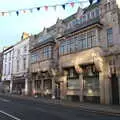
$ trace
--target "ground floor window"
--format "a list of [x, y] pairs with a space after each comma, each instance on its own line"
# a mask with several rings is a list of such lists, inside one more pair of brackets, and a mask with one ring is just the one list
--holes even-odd
[[100, 101], [100, 90], [99, 77], [99, 73], [96, 69], [94, 65], [86, 65], [84, 66], [83, 67], [83, 91], [84, 101], [89, 102], [94, 102], [99, 103]]
[[44, 80], [44, 89], [52, 89], [52, 80], [48, 79], [49, 80]]
[[36, 80], [35, 83], [35, 88], [38, 89], [36, 90], [41, 89], [41, 80]]

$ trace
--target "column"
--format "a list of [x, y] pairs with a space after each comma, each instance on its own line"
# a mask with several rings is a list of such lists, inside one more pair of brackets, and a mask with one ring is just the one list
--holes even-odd
[[108, 74], [106, 72], [105, 76], [105, 80], [104, 78], [105, 82], [104, 81], [105, 85], [105, 104], [110, 104], [111, 99], [110, 98], [110, 81], [108, 77]]
[[100, 72], [99, 75], [100, 88], [100, 102], [101, 104], [105, 104], [105, 93], [104, 80], [104, 73], [102, 72]]
[[83, 74], [81, 73], [79, 74], [80, 86], [80, 102], [83, 102], [83, 91], [84, 93], [83, 88]]
[[10, 80], [10, 94], [12, 94], [13, 82], [13, 80]]
[[60, 89], [61, 92], [61, 96], [60, 94], [61, 98], [61, 99], [65, 99], [67, 91], [67, 76], [65, 75], [60, 78], [60, 79], [62, 86], [60, 86], [61, 88], [60, 87], [61, 91]]
[[110, 81], [108, 75], [109, 77], [109, 68], [110, 70], [109, 65], [107, 61], [105, 62], [104, 63], [103, 76], [104, 90], [105, 94], [104, 92], [105, 95], [104, 96], [105, 101], [103, 102], [106, 104], [110, 104]]
[[55, 77], [53, 77], [52, 80], [52, 99], [55, 99]]
[[94, 46], [99, 46], [99, 38], [100, 40], [99, 36], [98, 29], [96, 29], [96, 45]]
[[25, 78], [25, 95], [28, 95], [28, 78]]
[[35, 93], [35, 80], [32, 80], [32, 95], [36, 94]]
[[45, 80], [41, 79], [41, 96], [45, 95], [44, 94], [44, 81]]
[[119, 94], [119, 105], [120, 103], [120, 73], [118, 76], [118, 82]]

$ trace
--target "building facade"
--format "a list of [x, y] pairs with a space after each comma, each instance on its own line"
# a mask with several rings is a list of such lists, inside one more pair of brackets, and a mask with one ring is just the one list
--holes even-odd
[[120, 80], [119, 76], [120, 70], [119, 72], [120, 67], [118, 61], [120, 60], [119, 56], [119, 52], [120, 41], [119, 37], [120, 35], [120, 31], [119, 33], [120, 28], [119, 19], [120, 11], [115, 1], [112, 0], [108, 2], [107, 0], [105, 0], [101, 1], [101, 2], [90, 5], [88, 8], [84, 9], [82, 15], [81, 14], [81, 10], [79, 13], [79, 9], [75, 16], [70, 16], [75, 18], [73, 19], [66, 24], [66, 28], [69, 27], [65, 30], [63, 35], [56, 39], [60, 42], [59, 53], [59, 63], [61, 71], [65, 72], [63, 76], [60, 80], [61, 81], [62, 93], [62, 98], [67, 97], [68, 99], [72, 99], [76, 100], [77, 99], [81, 101], [90, 102], [103, 103], [108, 104], [112, 103], [115, 104], [119, 104], [120, 102]]
[[56, 90], [58, 96], [62, 99], [74, 100], [78, 100], [82, 102], [91, 102], [105, 104], [120, 104], [120, 54], [120, 48], [119, 50], [120, 42], [120, 11], [118, 1], [114, 0], [98, 0], [97, 2], [90, 5], [84, 9], [79, 8], [77, 12], [71, 16], [63, 20], [58, 19], [55, 25], [47, 29], [44, 29], [40, 34], [32, 36], [31, 39], [30, 51], [31, 55], [30, 70], [32, 78], [33, 84], [32, 82], [33, 88], [33, 93], [47, 94], [51, 94], [52, 96], [56, 96]]
[[54, 72], [56, 68], [55, 69], [55, 64], [56, 58], [54, 57], [55, 53], [55, 48], [54, 50], [56, 34], [55, 26], [53, 26], [49, 28], [44, 28], [44, 30], [40, 33], [37, 35], [32, 36], [30, 42], [30, 49], [31, 57], [30, 64], [30, 68], [32, 83], [32, 93], [34, 94], [38, 94], [42, 96], [53, 97], [54, 97], [55, 83], [55, 81]]
[[1, 83], [2, 75], [3, 63], [3, 53], [1, 51], [0, 56], [0, 81]]
[[4, 87], [7, 92], [11, 92], [11, 87], [12, 89], [11, 82], [12, 84], [11, 80], [12, 82], [12, 77], [13, 63], [13, 55], [14, 47], [12, 46], [8, 47], [7, 49], [3, 50], [3, 64], [2, 68], [3, 66], [2, 75], [2, 83]]
[[15, 46], [14, 44], [14, 48], [13, 63], [14, 63], [13, 66], [13, 71], [12, 75], [13, 73], [12, 88], [12, 93], [21, 94], [28, 95], [29, 93], [30, 88], [29, 73], [29, 36], [25, 37], [25, 38], [23, 37], [27, 35], [25, 34], [24, 36], [24, 32], [20, 42], [18, 42]]

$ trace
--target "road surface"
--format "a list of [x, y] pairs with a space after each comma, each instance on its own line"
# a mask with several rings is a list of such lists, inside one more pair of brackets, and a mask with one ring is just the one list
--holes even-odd
[[7, 96], [0, 95], [0, 120], [120, 120], [120, 117], [111, 116], [94, 113], [85, 111], [78, 108], [73, 107], [69, 107], [60, 105], [56, 105], [48, 103], [39, 102], [32, 100], [23, 99]]

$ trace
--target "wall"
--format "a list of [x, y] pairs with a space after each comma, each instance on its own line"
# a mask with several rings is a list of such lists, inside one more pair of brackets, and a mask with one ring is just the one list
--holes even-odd
[[[29, 49], [29, 39], [25, 39], [27, 40], [23, 40], [18, 43], [14, 46], [14, 51], [13, 64], [14, 62], [13, 67], [13, 74], [22, 74], [26, 72], [27, 72], [29, 65], [28, 67], [29, 63], [29, 56], [30, 58]], [[26, 59], [26, 69], [24, 69], [23, 64], [23, 60], [24, 56]], [[17, 60], [19, 60], [19, 71], [17, 71]], [[25, 54], [24, 47], [25, 45], [26, 47], [26, 52]], [[18, 55], [18, 51], [19, 49], [20, 53]]]

